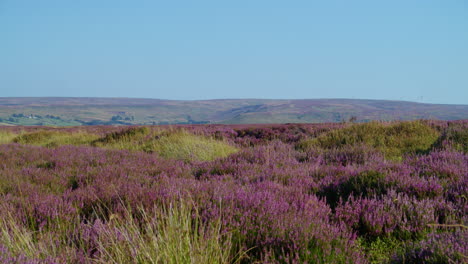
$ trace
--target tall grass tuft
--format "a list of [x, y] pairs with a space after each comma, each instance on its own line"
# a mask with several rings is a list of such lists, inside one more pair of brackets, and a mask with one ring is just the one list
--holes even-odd
[[208, 223], [202, 223], [198, 214], [190, 204], [180, 202], [163, 209], [156, 209], [152, 214], [142, 208], [138, 212], [138, 219], [133, 216], [129, 210], [122, 218], [112, 215], [108, 224], [99, 228], [97, 248], [100, 253], [96, 263], [158, 263], [181, 264], [211, 263], [215, 264], [234, 263], [239, 262], [241, 254], [236, 254], [234, 250], [233, 236], [229, 233], [221, 233], [221, 219]]
[[[198, 213], [192, 205], [181, 201], [164, 208], [126, 210], [123, 215], [111, 213], [107, 221], [103, 221], [100, 216], [93, 222], [76, 226], [59, 222], [57, 227], [59, 234], [80, 234], [77, 236], [61, 238], [51, 229], [32, 230], [26, 227], [11, 214], [5, 213], [0, 218], [0, 254], [4, 254], [7, 259], [13, 261], [22, 260], [26, 263], [75, 263], [83, 261], [87, 263], [140, 263], [199, 264], [210, 263], [219, 264], [238, 263], [246, 253], [239, 250], [240, 246], [235, 241], [231, 232], [221, 232], [221, 218], [208, 222], [202, 222]], [[82, 252], [89, 252], [90, 249], [96, 252], [87, 256], [76, 254]], [[96, 210], [96, 216], [101, 215]], [[76, 227], [81, 229], [73, 231]]]
[[[24, 227], [11, 215], [7, 214], [0, 217], [0, 245], [7, 249], [8, 254], [18, 259], [28, 259], [32, 261], [26, 263], [37, 263], [31, 260], [39, 261], [37, 260], [47, 260], [48, 258], [57, 257], [60, 250], [65, 250], [65, 248], [61, 248], [53, 241], [55, 240], [52, 233], [32, 231]], [[73, 254], [73, 250], [68, 253]]]

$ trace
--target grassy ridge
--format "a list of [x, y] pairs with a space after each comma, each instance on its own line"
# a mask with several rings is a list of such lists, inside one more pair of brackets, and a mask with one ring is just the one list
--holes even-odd
[[165, 158], [170, 158], [188, 161], [190, 160], [207, 161], [213, 160], [221, 157], [225, 157], [237, 151], [235, 147], [229, 145], [224, 142], [207, 137], [189, 133], [183, 130], [170, 130], [152, 131], [147, 127], [138, 127], [109, 134], [104, 137], [93, 142], [91, 144], [95, 146], [117, 149], [125, 149], [149, 152], [152, 153], [154, 152]]
[[49, 147], [55, 147], [65, 145], [86, 145], [114, 149], [123, 149], [137, 151], [143, 151], [151, 153], [156, 153], [162, 157], [182, 160], [187, 161], [208, 161], [224, 157], [236, 152], [236, 148], [222, 141], [214, 139], [210, 137], [192, 134], [183, 130], [157, 130], [153, 131], [147, 127], [136, 127], [120, 131], [109, 133], [102, 137], [94, 134], [82, 131], [71, 132], [65, 132], [53, 130], [42, 130], [25, 133], [21, 133], [17, 135], [11, 132], [0, 132], [0, 143], [5, 143], [12, 142], [16, 143]]
[[38, 132], [24, 133], [18, 135], [12, 139], [12, 142], [23, 144], [27, 144], [40, 146], [51, 147], [55, 147], [63, 145], [85, 145], [99, 138], [98, 136], [88, 133], [80, 131], [72, 133], [66, 133], [58, 131], [36, 131]]
[[416, 153], [428, 151], [438, 139], [440, 135], [436, 130], [425, 124], [420, 121], [404, 122], [388, 124], [373, 122], [362, 124], [354, 124], [346, 128], [335, 130], [316, 138], [304, 141], [299, 144], [299, 148], [306, 149], [320, 148], [323, 149], [341, 149], [361, 145], [367, 146], [375, 149], [383, 153], [387, 158], [392, 159], [401, 160], [402, 156], [407, 153]]

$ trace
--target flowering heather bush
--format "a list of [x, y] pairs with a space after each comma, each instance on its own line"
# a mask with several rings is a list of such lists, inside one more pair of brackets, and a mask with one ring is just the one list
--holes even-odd
[[446, 129], [444, 129], [442, 134], [439, 138], [435, 145], [436, 147], [446, 149], [446, 148], [453, 149], [466, 153], [468, 152], [468, 124], [465, 122], [452, 122], [448, 123]]
[[445, 263], [449, 264], [454, 263], [466, 263], [468, 254], [468, 233], [465, 226], [465, 229], [452, 231], [444, 233], [430, 233], [427, 238], [422, 241], [414, 243], [410, 243], [405, 249], [404, 253], [393, 257], [393, 263], [435, 263]]
[[168, 127], [89, 127], [54, 129], [50, 128], [0, 128], [2, 139], [0, 146], [0, 263], [285, 263], [461, 263], [466, 262], [466, 227], [468, 220], [468, 156], [459, 146], [465, 143], [463, 138], [468, 122], [417, 121], [419, 122], [355, 124], [233, 125], [180, 126]]
[[395, 235], [400, 237], [404, 237], [408, 235], [418, 235], [429, 227], [430, 224], [447, 224], [452, 218], [449, 214], [453, 212], [452, 204], [440, 199], [436, 200], [430, 199], [419, 200], [400, 193], [392, 191], [388, 194], [380, 199], [376, 197], [368, 198], [357, 198], [351, 197], [346, 203], [336, 208], [336, 217], [363, 236]]

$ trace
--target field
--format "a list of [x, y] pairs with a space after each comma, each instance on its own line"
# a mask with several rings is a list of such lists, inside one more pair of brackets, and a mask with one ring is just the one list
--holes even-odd
[[59, 128], [8, 126], [0, 127], [0, 263], [448, 263], [468, 263], [468, 120], [454, 121], [423, 121], [268, 125], [188, 125], [166, 126], [89, 126]]

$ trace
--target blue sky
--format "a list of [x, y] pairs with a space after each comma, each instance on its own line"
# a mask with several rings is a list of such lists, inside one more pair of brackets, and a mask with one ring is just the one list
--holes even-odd
[[258, 98], [358, 98], [404, 100], [435, 103], [468, 104], [468, 2], [464, 0], [403, 0], [381, 1], [372, 0], [282, 1], [267, 0], [197, 1], [40, 0], [0, 0], [0, 96], [30, 96], [135, 97], [173, 99]]

